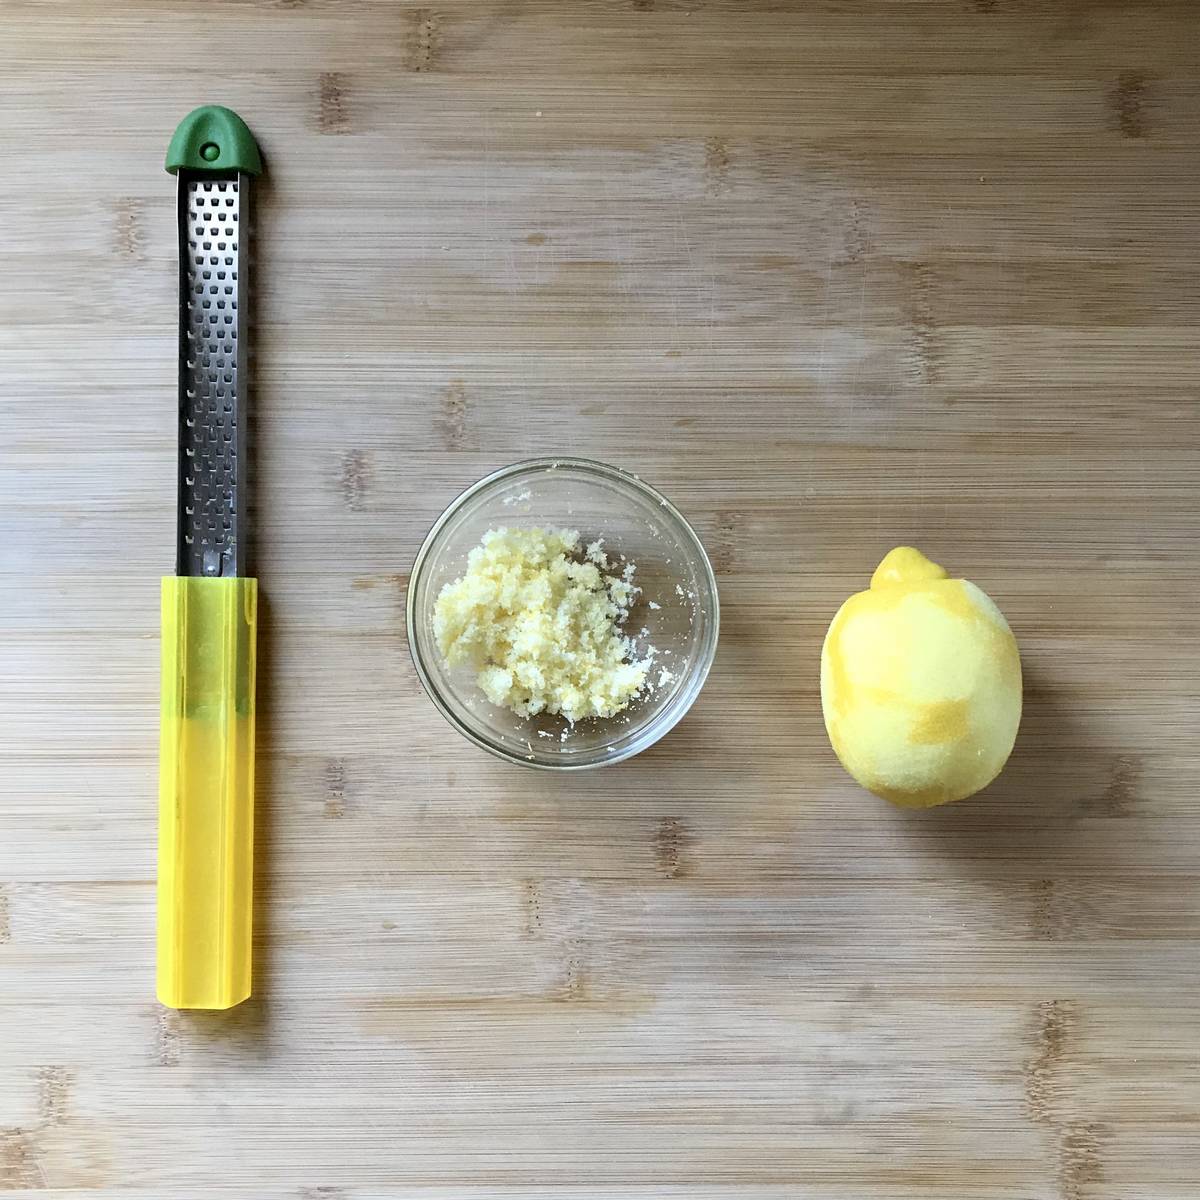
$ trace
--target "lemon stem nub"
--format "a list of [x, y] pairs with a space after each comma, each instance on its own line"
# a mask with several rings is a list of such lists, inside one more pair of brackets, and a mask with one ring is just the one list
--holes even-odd
[[872, 576], [870, 587], [876, 589], [901, 584], [914, 583], [923, 580], [938, 580], [948, 578], [948, 572], [940, 565], [931, 561], [916, 548], [901, 545], [890, 551], [879, 564]]

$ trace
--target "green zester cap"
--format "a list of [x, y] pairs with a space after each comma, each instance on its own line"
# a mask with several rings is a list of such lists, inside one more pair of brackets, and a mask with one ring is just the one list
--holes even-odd
[[238, 171], [253, 175], [262, 174], [261, 156], [254, 138], [244, 121], [233, 111], [222, 106], [209, 105], [196, 108], [180, 122], [169, 144], [165, 165], [167, 171], [173, 174], [182, 169], [201, 171]]

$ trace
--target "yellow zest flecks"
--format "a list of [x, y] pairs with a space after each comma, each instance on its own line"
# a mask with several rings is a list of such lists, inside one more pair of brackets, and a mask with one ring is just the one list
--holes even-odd
[[443, 587], [435, 606], [434, 632], [448, 666], [468, 666], [475, 671], [477, 685], [491, 703], [527, 718], [545, 712], [562, 715], [571, 722], [590, 717], [610, 717], [623, 710], [645, 686], [652, 653], [641, 659], [622, 627], [637, 589], [632, 582], [634, 567], [627, 563], [620, 575], [610, 573], [610, 564], [598, 541], [584, 549], [577, 530], [490, 529], [469, 555], [464, 575]]

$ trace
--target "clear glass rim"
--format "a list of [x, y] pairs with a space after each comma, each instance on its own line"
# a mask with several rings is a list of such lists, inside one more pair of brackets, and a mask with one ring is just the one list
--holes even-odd
[[[472, 743], [503, 761], [529, 769], [557, 772], [592, 770], [626, 761], [658, 742], [690, 711], [709, 674], [716, 653], [721, 619], [717, 581], [706, 549], [690, 523], [667, 497], [632, 473], [597, 460], [567, 456], [546, 456], [512, 463], [485, 476], [457, 496], [439, 516], [424, 539], [412, 564], [406, 598], [406, 631], [410, 655], [422, 687], [445, 720]], [[675, 703], [654, 719], [621, 751], [598, 760], [578, 763], [530, 761], [483, 737], [464, 723], [447, 700], [424, 662], [417, 636], [416, 596], [425, 565], [447, 524], [479, 493], [513, 477], [543, 472], [557, 466], [592, 474], [640, 492], [674, 520], [692, 543], [710, 598], [707, 635], [691, 672], [687, 690]]]

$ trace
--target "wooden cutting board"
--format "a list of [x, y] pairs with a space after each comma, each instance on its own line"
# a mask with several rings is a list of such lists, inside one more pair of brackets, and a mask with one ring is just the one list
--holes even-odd
[[[1200, 11], [1190, 2], [672, 0], [196, 3], [6, 0], [0, 188], [0, 579], [0, 1188], [48, 1200], [333, 1200], [634, 1197], [858, 1200], [1194, 1200], [1200, 1181], [1200, 801], [1197, 796], [1198, 200]], [[172, 1014], [155, 1005], [152, 980], [159, 575], [171, 569], [174, 530], [175, 194], [161, 160], [176, 121], [202, 101], [230, 104], [253, 126], [269, 166], [258, 196], [257, 395], [263, 590], [257, 992], [229, 1014]], [[716, 668], [694, 713], [664, 742], [631, 764], [567, 780], [491, 761], [452, 733], [420, 692], [404, 642], [405, 576], [424, 532], [456, 492], [497, 465], [567, 450], [619, 463], [664, 489], [699, 527], [719, 571], [725, 620]], [[1028, 672], [1024, 727], [1009, 769], [983, 796], [941, 811], [905, 814], [863, 793], [842, 773], [824, 737], [816, 683], [820, 638], [835, 609], [895, 543], [912, 543], [987, 589], [1011, 617]]]

